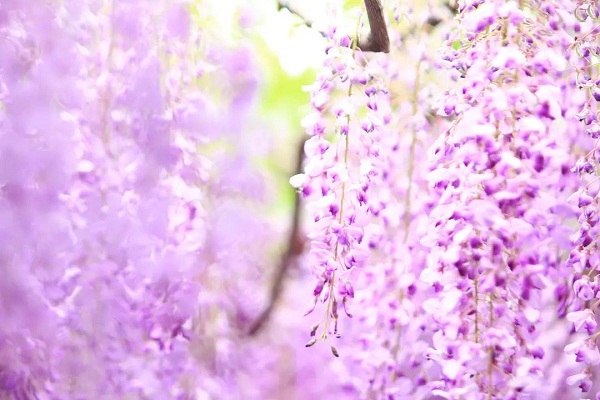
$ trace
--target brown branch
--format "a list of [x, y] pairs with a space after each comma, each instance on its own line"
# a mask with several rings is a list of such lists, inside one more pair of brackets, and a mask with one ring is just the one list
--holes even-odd
[[[383, 11], [380, 0], [364, 0], [370, 27], [370, 32], [366, 41], [359, 40], [357, 47], [364, 52], [381, 52], [388, 53], [390, 49], [389, 37]], [[312, 27], [312, 22], [305, 17], [286, 2], [278, 0], [278, 10], [285, 9], [300, 18], [307, 27]], [[320, 31], [321, 35], [327, 36], [325, 33]]]
[[[287, 1], [278, 0], [277, 5], [277, 10], [279, 11], [283, 10], [287, 10], [292, 14], [293, 14], [302, 20], [302, 23], [310, 28], [312, 28], [312, 21], [305, 17], [302, 13], [291, 6], [289, 5]], [[319, 32], [323, 37], [327, 37], [327, 36], [324, 31], [319, 31]]]
[[[300, 235], [301, 213], [300, 194], [296, 193], [293, 209], [292, 220], [287, 242], [287, 248], [281, 258], [274, 276], [270, 293], [269, 304], [252, 324], [247, 332], [249, 336], [256, 335], [265, 325], [273, 311], [281, 295], [285, 278], [288, 271], [295, 257], [303, 252], [303, 240]], [[299, 143], [294, 175], [302, 172], [302, 165], [304, 158], [304, 147], [305, 139]]]
[[[302, 15], [299, 11], [292, 7], [286, 2], [279, 0], [278, 3], [278, 11], [280, 11], [284, 9], [288, 10], [291, 14], [295, 15], [300, 18], [305, 25], [310, 28], [312, 28], [313, 23]], [[320, 35], [326, 36], [324, 32], [318, 31], [322, 34]]]
[[388, 53], [390, 50], [390, 43], [382, 6], [380, 0], [364, 0], [370, 27], [370, 33], [366, 43], [358, 42], [358, 46], [362, 51], [381, 52]]

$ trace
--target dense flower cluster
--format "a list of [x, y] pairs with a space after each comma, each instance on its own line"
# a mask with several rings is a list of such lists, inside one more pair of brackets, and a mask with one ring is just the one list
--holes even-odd
[[[311, 88], [311, 104], [314, 111], [302, 121], [310, 136], [305, 145], [307, 161], [303, 173], [292, 177], [291, 182], [308, 201], [307, 207], [310, 212], [310, 265], [318, 279], [314, 292], [315, 306], [320, 298], [326, 305], [325, 315], [321, 323], [323, 340], [330, 334], [339, 336], [338, 325], [339, 309], [351, 317], [349, 301], [355, 296], [353, 284], [368, 261], [370, 252], [379, 246], [382, 230], [373, 217], [390, 217], [386, 209], [389, 199], [381, 188], [389, 177], [389, 157], [392, 143], [386, 139], [386, 126], [390, 121], [389, 96], [378, 76], [382, 76], [374, 64], [365, 69], [360, 62], [360, 57], [348, 36], [337, 36], [334, 32], [335, 45], [328, 50], [325, 68]], [[312, 329], [309, 346], [315, 343], [318, 326]], [[338, 355], [336, 348], [332, 347], [334, 354]]]
[[459, 85], [448, 93], [440, 107], [441, 114], [454, 116], [455, 121], [432, 148], [432, 170], [428, 177], [433, 188], [434, 206], [430, 213], [431, 225], [424, 239], [432, 249], [421, 278], [433, 285], [435, 296], [422, 305], [433, 319], [434, 333], [432, 355], [443, 371], [436, 393], [451, 397], [476, 398], [480, 392], [499, 398], [514, 398], [526, 393], [540, 393], [539, 386], [543, 379], [543, 314], [548, 301], [544, 294], [555, 290], [554, 286], [568, 278], [561, 259], [569, 247], [569, 230], [562, 222], [574, 215], [566, 199], [577, 186], [570, 169], [577, 156], [577, 136], [581, 133], [575, 115], [583, 100], [570, 84], [573, 74], [566, 56], [570, 40], [568, 33], [572, 18], [564, 17], [553, 26], [550, 22], [561, 8], [559, 3], [486, 2], [481, 4], [461, 4], [459, 8], [460, 31], [449, 40], [452, 45], [444, 56], [444, 63], [452, 67]]
[[578, 209], [579, 230], [573, 237], [573, 248], [569, 256], [567, 263], [570, 268], [573, 305], [566, 318], [572, 323], [575, 335], [566, 347], [565, 352], [576, 357], [576, 362], [581, 366], [567, 380], [568, 384], [579, 387], [582, 392], [596, 392], [596, 398], [600, 397], [600, 388], [595, 381], [597, 376], [596, 370], [600, 364], [600, 353], [597, 342], [598, 333], [597, 324], [598, 291], [599, 287], [597, 272], [599, 259], [597, 241], [598, 229], [596, 225], [598, 218], [598, 185], [596, 176], [598, 155], [598, 117], [596, 104], [600, 99], [595, 61], [598, 53], [597, 40], [600, 30], [598, 23], [600, 12], [596, 3], [579, 1], [574, 13], [580, 28], [573, 44], [574, 51], [578, 59], [576, 84], [579, 89], [586, 94], [586, 100], [576, 117], [581, 121], [589, 140], [593, 143], [592, 149], [579, 159], [573, 169], [581, 178], [580, 188], [573, 194], [571, 201]]
[[[595, 149], [578, 162], [594, 145], [583, 135], [582, 120], [594, 139], [595, 108], [580, 87], [594, 95], [595, 84], [580, 57], [593, 62], [595, 33], [592, 26], [577, 47], [579, 54], [572, 52], [573, 37], [583, 33], [582, 17], [565, 2], [473, 2], [457, 2], [458, 30], [447, 30], [445, 50], [436, 58], [428, 58], [425, 29], [415, 43], [402, 25], [392, 25], [404, 34], [396, 43], [409, 43], [402, 50], [417, 59], [416, 74], [406, 72], [406, 65], [397, 54], [393, 62], [370, 56], [364, 68], [390, 78], [388, 90], [403, 73], [410, 78], [400, 84], [413, 95], [405, 101], [387, 101], [391, 112], [390, 122], [378, 129], [387, 132], [378, 143], [383, 150], [384, 179], [375, 186], [383, 208], [354, 207], [353, 221], [379, 221], [377, 246], [371, 246], [353, 290], [360, 306], [351, 330], [359, 344], [352, 352], [353, 371], [360, 367], [359, 377], [352, 381], [366, 398], [516, 398], [561, 398], [591, 388], [597, 362], [596, 351], [595, 287], [594, 209], [593, 183], [582, 187], [577, 173], [595, 173]], [[305, 174], [291, 179], [310, 201], [308, 206], [336, 218], [340, 193], [320, 180], [339, 176], [334, 162], [326, 164], [313, 176], [309, 168], [323, 155], [309, 151]], [[327, 284], [333, 289], [337, 241], [329, 240], [325, 246], [313, 241], [312, 252], [319, 254], [317, 296]], [[453, 83], [436, 102], [428, 95], [433, 76], [421, 77], [427, 64], [448, 70]], [[313, 95], [313, 106], [320, 112], [341, 83], [329, 78]], [[434, 7], [422, 15], [397, 4], [393, 11], [397, 20], [422, 17], [421, 25], [445, 12]], [[309, 127], [310, 141], [330, 133], [322, 119]], [[580, 207], [583, 231], [576, 235], [577, 250], [571, 252], [573, 228]], [[330, 223], [319, 224], [323, 215], [317, 215], [311, 232], [338, 232]], [[572, 353], [589, 365], [582, 374], [574, 375]], [[570, 322], [576, 331], [586, 331], [589, 336], [571, 345]], [[332, 72], [350, 67], [356, 60], [329, 54], [345, 67], [334, 67]], [[347, 167], [350, 183], [361, 179]], [[594, 6], [585, 5], [590, 19], [594, 19]], [[332, 160], [339, 155], [339, 145], [331, 153]]]
[[[266, 281], [278, 227], [265, 218], [269, 201], [267, 184], [255, 160], [261, 149], [246, 145], [258, 132], [254, 111], [260, 76], [255, 57], [247, 42], [224, 47], [224, 33], [199, 30], [205, 16], [189, 1], [71, 1], [48, 4], [21, 0], [0, 3], [0, 264], [0, 399], [205, 399], [280, 398], [282, 392], [295, 390], [303, 398], [327, 390], [328, 382], [307, 386], [289, 378], [315, 380], [315, 365], [326, 365], [329, 358], [295, 359], [302, 348], [290, 345], [304, 334], [290, 325], [286, 339], [270, 329], [253, 342], [244, 341], [245, 331], [260, 310], [268, 292]], [[274, 346], [280, 350], [264, 356]]]
[[[600, 73], [600, 8], [596, 0], [473, 0], [365, 1], [372, 15], [382, 4], [391, 44], [390, 53], [361, 51], [369, 27], [364, 16], [343, 14], [341, 2], [327, 2], [322, 20], [306, 21], [323, 35], [323, 63], [309, 91], [310, 110], [301, 123], [307, 134], [302, 171], [289, 179], [304, 208], [305, 255], [292, 259], [281, 298], [268, 297], [285, 226], [271, 209], [276, 195], [264, 162], [278, 128], [261, 119], [258, 103], [268, 77], [260, 72], [261, 39], [236, 33], [236, 29], [253, 30], [262, 17], [252, 8], [278, 13], [270, 2], [163, 0], [148, 2], [105, 0], [47, 2], [3, 0], [0, 11], [0, 399], [267, 399], [310, 398], [464, 400], [600, 398], [598, 307], [600, 303], [599, 253]], [[269, 300], [273, 315], [258, 334], [248, 335], [249, 328]], [[299, 317], [306, 302], [311, 304], [309, 322]], [[279, 4], [293, 12], [292, 2]]]
[[[418, 243], [427, 225], [427, 218], [424, 211], [428, 193], [426, 152], [434, 137], [433, 132], [447, 126], [448, 121], [434, 115], [431, 105], [438, 89], [435, 79], [438, 74], [433, 69], [435, 54], [433, 50], [440, 42], [429, 35], [431, 19], [439, 17], [446, 18], [451, 14], [440, 4], [432, 2], [427, 12], [420, 13], [409, 8], [396, 8], [389, 19], [396, 30], [392, 31], [392, 57], [397, 62], [391, 62], [385, 58], [370, 57], [368, 67], [385, 77], [389, 92], [387, 100], [391, 111], [391, 119], [381, 140], [388, 150], [386, 157], [386, 174], [378, 189], [384, 205], [383, 212], [371, 216], [382, 229], [378, 246], [371, 249], [369, 264], [357, 284], [356, 324], [351, 329], [357, 343], [350, 352], [352, 361], [347, 372], [355, 371], [353, 383], [365, 398], [389, 398], [400, 399], [425, 398], [432, 393], [427, 384], [431, 370], [424, 363], [424, 354], [431, 333], [424, 332], [427, 322], [419, 306], [427, 297], [426, 287], [418, 278], [429, 249]], [[403, 26], [403, 19], [411, 22]]]
[[[5, 374], [22, 374], [43, 399], [48, 395], [60, 398], [120, 398], [133, 391], [137, 396], [164, 398], [181, 396], [188, 390], [175, 382], [196, 369], [182, 344], [192, 337], [193, 299], [198, 296], [199, 286], [194, 276], [195, 250], [201, 245], [207, 222], [201, 205], [202, 193], [194, 187], [206, 170], [193, 146], [202, 136], [185, 126], [185, 119], [173, 115], [184, 111], [182, 105], [190, 107], [190, 84], [181, 90], [181, 76], [190, 72], [166, 67], [163, 60], [186, 57], [185, 46], [189, 38], [189, 16], [184, 3], [156, 4], [143, 15], [136, 12], [135, 5], [114, 1], [106, 12], [73, 2], [60, 8], [38, 7], [22, 2], [3, 4], [3, 15], [11, 22], [3, 28], [2, 69], [3, 86], [1, 199], [3, 219], [2, 269], [4, 277], [2, 295], [3, 319], [0, 363]], [[169, 43], [168, 49], [156, 46], [161, 37]], [[152, 30], [153, 18], [162, 18]], [[143, 364], [147, 375], [138, 375]], [[161, 88], [165, 73], [167, 88]], [[194, 65], [178, 65], [183, 70]]]

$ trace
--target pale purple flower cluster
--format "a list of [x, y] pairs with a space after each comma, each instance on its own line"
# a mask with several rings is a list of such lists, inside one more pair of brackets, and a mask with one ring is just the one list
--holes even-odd
[[362, 67], [360, 61], [361, 55], [348, 46], [351, 42], [344, 36], [334, 40], [336, 45], [328, 49], [324, 70], [310, 89], [313, 112], [303, 119], [303, 124], [310, 137], [305, 144], [306, 161], [303, 173], [292, 177], [290, 182], [308, 201], [307, 208], [310, 214], [310, 266], [317, 278], [317, 283], [314, 289], [315, 306], [320, 298], [326, 305], [325, 318], [311, 330], [312, 338], [307, 347], [315, 343], [317, 330], [321, 327], [323, 340], [331, 333], [339, 337], [338, 319], [341, 308], [350, 317], [350, 300], [355, 296], [353, 284], [366, 264], [372, 251], [379, 246], [383, 231], [375, 219], [384, 215], [388, 200], [379, 189], [387, 178], [388, 163], [385, 136], [385, 127], [390, 118], [387, 95], [375, 69]]
[[84, 2], [70, 1], [39, 4], [32, 1], [1, 1], [0, 9], [0, 293], [0, 399], [241, 399], [275, 398], [289, 388], [308, 398], [335, 385], [332, 380], [309, 386], [301, 383], [303, 379], [315, 380], [316, 365], [327, 365], [329, 358], [317, 357], [290, 362], [302, 348], [290, 346], [305, 333], [291, 326], [275, 327], [253, 342], [243, 337], [266, 300], [274, 247], [279, 245], [273, 224], [265, 217], [272, 198], [268, 198], [263, 173], [256, 165], [258, 150], [247, 144], [260, 134], [266, 144], [270, 136], [247, 128], [258, 125], [255, 100], [261, 77], [252, 48], [246, 42], [223, 48], [218, 31], [213, 38], [194, 23], [192, 5], [186, 1], [135, 2], [118, 0]]
[[[429, 101], [420, 63], [428, 64], [428, 56], [417, 56], [417, 74], [407, 73], [400, 56], [392, 53], [395, 63], [372, 57], [367, 65], [390, 79], [387, 88], [415, 90], [408, 100], [391, 92], [389, 124], [384, 129], [392, 134], [378, 139], [387, 156], [383, 180], [366, 195], [360, 194], [356, 214], [379, 219], [383, 230], [353, 286], [359, 306], [349, 330], [357, 345], [351, 346], [350, 381], [367, 398], [410, 399], [416, 398], [481, 399], [563, 399], [598, 390], [597, 368], [600, 363], [597, 322], [600, 286], [596, 271], [598, 260], [597, 141], [600, 135], [596, 102], [600, 100], [597, 75], [598, 6], [596, 2], [532, 1], [458, 1], [458, 30], [447, 34], [446, 48], [434, 67], [449, 69], [452, 86], [435, 105], [440, 118], [428, 114]], [[345, 286], [327, 278], [346, 264], [330, 265], [337, 260], [338, 228], [335, 223], [343, 186], [353, 175], [346, 161], [347, 177], [338, 173], [339, 143], [353, 134], [342, 121], [335, 137], [329, 136], [327, 111], [335, 116], [336, 93], [345, 81], [336, 81], [335, 73], [355, 65], [335, 52], [332, 57], [343, 65], [326, 63], [327, 78], [313, 91], [313, 107], [318, 111], [307, 129], [319, 145], [308, 145], [308, 172], [316, 159], [324, 165], [319, 174], [295, 176], [291, 182], [309, 198], [317, 224], [329, 210], [329, 221], [311, 228], [312, 239], [324, 232], [335, 239], [312, 242], [322, 258], [311, 264], [321, 278], [314, 295], [338, 285], [344, 293]], [[424, 171], [420, 150], [429, 144], [428, 133], [443, 132], [429, 149], [429, 171]], [[386, 199], [382, 211], [360, 208], [362, 195], [370, 200], [375, 195]], [[408, 43], [405, 51], [420, 55], [410, 37], [401, 37]], [[412, 135], [393, 136], [394, 129], [403, 128]], [[402, 75], [411, 77], [399, 85]], [[404, 154], [404, 164], [395, 155]]]
[[431, 10], [421, 14], [407, 9], [406, 21], [410, 21], [409, 32], [416, 30], [414, 34], [401, 36], [395, 30], [391, 31], [393, 47], [392, 52], [393, 61], [373, 56], [369, 58], [369, 67], [378, 67], [380, 75], [386, 76], [390, 94], [387, 100], [391, 110], [391, 119], [381, 140], [382, 147], [388, 149], [385, 179], [377, 188], [380, 197], [386, 199], [385, 208], [377, 217], [384, 230], [379, 245], [371, 254], [368, 265], [356, 285], [356, 313], [348, 332], [357, 343], [348, 350], [344, 350], [352, 360], [346, 370], [353, 376], [352, 384], [360, 390], [364, 398], [399, 399], [429, 398], [433, 392], [430, 383], [440, 373], [426, 357], [431, 337], [428, 321], [421, 309], [421, 304], [430, 297], [428, 286], [418, 279], [430, 250], [418, 242], [427, 226], [426, 212], [429, 188], [425, 176], [427, 172], [426, 151], [434, 139], [434, 132], [448, 126], [448, 121], [432, 114], [431, 104], [439, 88], [431, 81], [440, 76], [433, 71], [435, 55], [427, 49], [439, 45], [439, 40], [421, 28], [434, 15], [449, 16], [448, 10], [439, 4], [432, 4]]
[[597, 196], [599, 187], [597, 183], [598, 141], [600, 134], [597, 103], [600, 99], [600, 92], [597, 87], [600, 82], [596, 77], [595, 60], [599, 51], [597, 40], [600, 30], [598, 23], [600, 13], [597, 2], [577, 1], [574, 16], [578, 22], [579, 28], [574, 38], [573, 48], [579, 62], [575, 65], [577, 69], [576, 83], [581, 92], [585, 93], [587, 98], [576, 116], [587, 134], [587, 139], [592, 143], [590, 152], [585, 152], [572, 169], [581, 179], [580, 187], [571, 197], [572, 204], [578, 208], [579, 231], [572, 237], [573, 248], [566, 263], [571, 268], [571, 306], [566, 318], [572, 325], [574, 336], [565, 348], [565, 352], [575, 359], [579, 366], [567, 380], [568, 384], [577, 387], [583, 392], [596, 391], [596, 398], [600, 398], [600, 389], [596, 382], [596, 371], [600, 362], [600, 353], [597, 342], [598, 333], [597, 324], [597, 311], [600, 295], [600, 284], [597, 274], [597, 269], [600, 262], [597, 243], [598, 229], [598, 201]]
[[540, 329], [547, 293], [567, 277], [560, 258], [568, 248], [569, 229], [562, 222], [574, 214], [566, 200], [574, 186], [570, 166], [576, 158], [576, 111], [583, 101], [580, 95], [568, 96], [571, 76], [567, 51], [570, 41], [566, 31], [569, 19], [560, 19], [560, 25], [549, 26], [548, 21], [559, 13], [562, 5], [556, 2], [540, 2], [537, 8], [524, 9], [523, 3], [510, 2], [462, 2], [459, 7], [461, 30], [448, 41], [451, 47], [444, 57], [444, 63], [453, 68], [458, 85], [448, 93], [440, 108], [442, 114], [454, 116], [455, 122], [433, 147], [432, 170], [428, 177], [437, 197], [430, 215], [432, 221], [424, 242], [432, 248], [428, 264], [420, 277], [431, 284], [436, 294], [422, 306], [431, 315], [434, 325], [434, 350], [443, 373], [437, 394], [478, 399], [477, 392], [500, 398], [519, 398], [523, 393], [535, 394], [544, 380]]
[[[577, 354], [577, 360], [595, 361], [592, 341], [568, 347], [567, 356], [561, 353], [570, 340], [569, 322], [575, 322], [576, 329], [595, 332], [594, 315], [588, 311], [566, 316], [572, 301], [568, 291], [572, 284], [581, 297], [595, 297], [596, 289], [590, 276], [574, 281], [572, 269], [564, 260], [571, 249], [572, 226], [579, 206], [592, 204], [592, 196], [584, 197], [575, 205], [570, 197], [580, 186], [573, 164], [591, 147], [582, 134], [580, 120], [594, 118], [579, 113], [587, 99], [574, 82], [579, 58], [571, 53], [572, 37], [582, 29], [566, 2], [458, 1], [459, 30], [447, 35], [446, 49], [435, 66], [450, 69], [450, 78], [455, 82], [436, 105], [440, 117], [426, 118], [428, 97], [421, 64], [429, 63], [427, 56], [419, 56], [415, 75], [397, 71], [392, 61], [380, 71], [396, 79], [403, 73], [414, 79], [401, 85], [415, 93], [405, 102], [391, 103], [390, 133], [402, 126], [411, 134], [381, 138], [379, 144], [388, 149], [384, 180], [375, 187], [380, 197], [387, 197], [378, 247], [371, 250], [368, 263], [354, 286], [360, 309], [350, 330], [358, 342], [352, 358], [364, 377], [353, 382], [368, 398], [443, 398], [480, 399], [555, 398], [576, 392], [564, 386], [575, 383], [585, 389], [588, 382], [574, 375], [569, 354]], [[317, 213], [309, 235], [313, 240], [321, 231], [335, 239], [312, 242], [321, 258], [315, 269], [320, 280], [314, 295], [338, 284], [327, 277], [346, 264], [330, 265], [337, 260], [336, 215], [343, 181], [338, 179], [339, 143], [349, 136], [342, 126], [334, 140], [325, 139], [329, 133], [323, 113], [334, 101], [335, 88], [344, 86], [332, 79], [325, 79], [313, 94], [313, 105], [318, 112], [308, 130], [321, 152], [308, 152], [307, 171], [291, 181], [311, 201], [308, 207]], [[421, 144], [428, 144], [427, 134], [444, 129], [430, 149], [429, 171], [422, 171]], [[325, 68], [329, 77], [353, 63], [335, 54], [346, 65]], [[382, 214], [356, 207], [356, 214], [377, 217]], [[310, 176], [315, 157], [325, 168]], [[585, 164], [582, 168], [591, 173], [595, 169]], [[371, 59], [368, 66], [377, 65], [378, 58]], [[405, 154], [401, 163], [394, 154]], [[325, 215], [330, 219], [318, 226]], [[402, 181], [408, 172], [408, 184]]]
[[[391, 53], [367, 53], [355, 48], [357, 34], [367, 30], [364, 16], [356, 32], [347, 32], [335, 21], [326, 28], [322, 67], [309, 91], [311, 111], [302, 122], [307, 134], [303, 171], [289, 179], [305, 206], [306, 255], [291, 260], [279, 299], [268, 299], [286, 224], [273, 218], [274, 172], [259, 162], [272, 148], [272, 126], [257, 113], [261, 88], [270, 77], [260, 72], [261, 38], [231, 35], [230, 30], [251, 29], [261, 20], [251, 5], [233, 2], [232, 27], [217, 27], [210, 19], [219, 2], [166, 1], [136, 2], [121, 0], [43, 2], [3, 0], [0, 11], [0, 399], [285, 399], [290, 398], [407, 399], [566, 399], [600, 395], [598, 307], [600, 303], [599, 253], [600, 71], [600, 6], [593, 0], [458, 0], [454, 10], [441, 0], [412, 5], [406, 2], [384, 2]], [[309, 341], [297, 310], [303, 306], [309, 284], [316, 316]], [[274, 311], [259, 333], [251, 337], [247, 331], [266, 304]], [[332, 336], [330, 348], [303, 349]]]

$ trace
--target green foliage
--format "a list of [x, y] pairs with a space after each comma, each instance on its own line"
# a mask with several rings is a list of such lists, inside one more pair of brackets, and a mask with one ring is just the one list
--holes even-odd
[[258, 52], [258, 58], [264, 73], [264, 85], [261, 102], [261, 112], [268, 116], [276, 118], [283, 118], [289, 127], [298, 126], [302, 117], [306, 114], [306, 106], [309, 100], [309, 95], [301, 89], [302, 87], [313, 82], [315, 78], [315, 72], [309, 69], [299, 76], [291, 76], [282, 68], [276, 54], [270, 51], [262, 40], [257, 38], [255, 47]]
[[[270, 155], [260, 160], [262, 167], [272, 175], [277, 195], [274, 212], [287, 211], [289, 214], [289, 208], [293, 203], [295, 192], [289, 184], [289, 176], [294, 173], [293, 169], [296, 157], [296, 146], [290, 144], [299, 142], [304, 135], [304, 130], [300, 124], [302, 119], [308, 112], [309, 94], [301, 88], [314, 82], [316, 73], [314, 70], [308, 70], [298, 76], [292, 76], [283, 69], [276, 54], [269, 49], [263, 39], [257, 36], [253, 38], [258, 60], [264, 73], [263, 90], [261, 95], [259, 112], [270, 124], [278, 127], [281, 131], [280, 136], [272, 139], [275, 147]], [[281, 146], [276, 145], [281, 142]]]
[[364, 6], [363, 5], [363, 1], [361, 0], [344, 0], [344, 8], [345, 10], [349, 10], [355, 8]]

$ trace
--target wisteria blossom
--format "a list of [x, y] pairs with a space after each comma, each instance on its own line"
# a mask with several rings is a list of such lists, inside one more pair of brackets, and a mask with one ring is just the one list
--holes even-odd
[[270, 329], [252, 343], [245, 333], [267, 297], [267, 279], [279, 227], [268, 220], [265, 203], [271, 202], [263, 172], [255, 165], [260, 149], [249, 146], [227, 146], [260, 134], [258, 118], [253, 117], [261, 75], [250, 42], [221, 47], [226, 35], [201, 29], [193, 3], [164, 1], [145, 3], [119, 1], [73, 2], [51, 5], [17, 1], [0, 4], [0, 237], [0, 270], [3, 275], [0, 292], [0, 399], [202, 399], [277, 398], [289, 387], [301, 396], [312, 396], [323, 390], [344, 390], [333, 384], [307, 386], [281, 385], [277, 381], [293, 374], [313, 379], [318, 358], [288, 363], [303, 348], [281, 340], [270, 357], [263, 355], [278, 328]]
[[[416, 0], [314, 1], [168, 0], [144, 1], [108, 0], [62, 1], [2, 0], [0, 8], [0, 399], [201, 399], [532, 400], [600, 399], [599, 257], [600, 69], [600, 6], [596, 0]], [[296, 171], [287, 158], [300, 152]]]
[[[378, 129], [387, 132], [384, 140], [371, 133], [382, 150], [384, 180], [377, 186], [378, 197], [387, 199], [378, 207], [357, 208], [350, 221], [379, 221], [376, 242], [370, 243], [351, 293], [362, 302], [355, 328], [361, 342], [352, 357], [368, 379], [367, 384], [355, 382], [367, 398], [526, 398], [562, 398], [566, 392], [576, 397], [576, 388], [588, 392], [594, 379], [596, 323], [595, 308], [576, 311], [595, 297], [593, 270], [593, 211], [584, 212], [585, 231], [574, 234], [578, 209], [593, 208], [593, 193], [577, 177], [582, 173], [594, 173], [592, 143], [584, 134], [583, 121], [593, 139], [594, 110], [591, 103], [595, 90], [587, 69], [585, 44], [573, 42], [584, 27], [580, 10], [574, 13], [565, 2], [490, 2], [457, 2], [456, 29], [439, 30], [445, 41], [440, 51], [428, 53], [425, 30], [398, 38], [417, 61], [415, 73], [407, 73], [405, 61], [402, 72], [410, 77], [405, 90], [414, 94], [404, 103], [387, 100], [391, 121]], [[290, 180], [308, 199], [307, 208], [337, 215], [340, 192], [319, 179], [338, 176], [339, 143], [337, 149], [308, 154], [305, 173]], [[343, 80], [332, 88], [331, 80], [317, 85], [312, 104], [319, 112], [308, 127], [309, 142], [330, 132], [341, 134], [332, 144], [350, 139], [324, 122], [322, 108], [333, 113], [330, 120], [338, 117], [334, 107], [326, 107], [337, 87], [342, 94]], [[337, 262], [338, 239], [323, 245], [313, 240], [310, 251], [319, 255], [318, 283], [313, 295], [319, 296], [325, 286], [335, 287], [334, 272], [359, 270]], [[381, 78], [398, 77], [394, 64], [384, 58], [383, 69], [374, 69], [381, 61], [376, 54], [361, 64], [368, 74]], [[427, 13], [395, 6], [395, 19], [423, 17], [422, 25], [448, 11], [431, 7]], [[319, 214], [308, 237], [321, 231], [337, 233], [337, 226], [322, 222]], [[330, 153], [332, 161], [319, 170], [319, 176], [309, 173], [318, 156]], [[448, 84], [424, 75], [430, 64], [454, 83]], [[587, 332], [588, 338], [570, 345], [575, 332]], [[347, 168], [349, 182], [361, 183], [360, 175]], [[586, 43], [595, 40], [593, 24], [585, 33]], [[577, 376], [573, 361], [586, 363], [583, 373]], [[404, 145], [404, 158], [400, 163], [392, 156]], [[351, 153], [363, 164], [369, 154]], [[344, 294], [346, 282], [341, 282], [337, 293]], [[443, 95], [428, 95], [437, 86]], [[408, 174], [409, 183], [403, 183], [402, 171]], [[359, 247], [364, 239], [360, 234], [354, 247]], [[587, 11], [594, 20], [594, 4]], [[582, 244], [572, 250], [573, 239]], [[373, 103], [367, 102], [362, 109], [371, 109]], [[331, 67], [332, 75], [343, 68]], [[402, 125], [404, 132], [393, 134]], [[353, 115], [361, 116], [359, 106]], [[346, 68], [358, 59], [355, 55]]]

